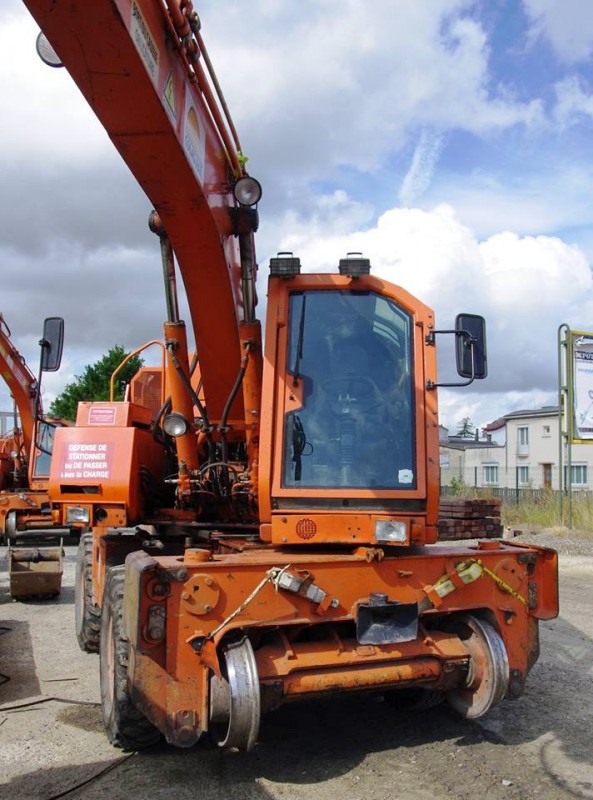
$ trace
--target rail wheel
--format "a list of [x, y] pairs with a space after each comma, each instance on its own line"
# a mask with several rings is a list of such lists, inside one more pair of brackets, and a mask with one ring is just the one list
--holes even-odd
[[509, 677], [509, 665], [505, 645], [500, 635], [489, 622], [470, 614], [465, 614], [451, 620], [447, 628], [460, 636], [470, 655], [470, 665], [465, 685], [446, 692], [446, 701], [462, 716], [469, 719], [476, 719], [482, 716], [504, 699], [508, 689]]
[[5, 522], [4, 543], [8, 546], [16, 540], [17, 536], [17, 515], [15, 510], [11, 510], [6, 515]]
[[92, 591], [92, 534], [86, 533], [81, 535], [77, 553], [75, 580], [75, 632], [80, 647], [84, 652], [95, 653], [99, 652], [99, 646], [101, 619], [101, 608], [93, 602]]
[[137, 750], [159, 741], [160, 733], [132, 703], [127, 689], [127, 674], [129, 651], [129, 643], [124, 631], [123, 620], [124, 566], [110, 568], [107, 574], [101, 617], [100, 646], [100, 681], [103, 722], [110, 742], [115, 746], [127, 750]]
[[222, 647], [226, 676], [222, 681], [214, 676], [211, 680], [211, 723], [224, 723], [222, 736], [214, 735], [220, 748], [234, 748], [244, 751], [252, 750], [257, 740], [261, 716], [261, 705], [260, 690], [257, 666], [252, 646], [248, 638], [245, 637], [238, 641], [226, 643]]

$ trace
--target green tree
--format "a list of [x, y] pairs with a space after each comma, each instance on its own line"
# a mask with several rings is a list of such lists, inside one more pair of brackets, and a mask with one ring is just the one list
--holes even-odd
[[475, 427], [469, 417], [464, 417], [458, 424], [458, 429], [455, 436], [466, 438], [472, 438], [475, 433]]
[[[128, 354], [122, 346], [116, 345], [105, 355], [92, 365], [87, 365], [82, 375], [76, 376], [74, 381], [66, 385], [61, 394], [57, 396], [50, 406], [49, 415], [72, 421], [76, 419], [77, 408], [79, 401], [104, 401], [109, 400], [111, 375]], [[115, 400], [123, 400], [123, 388], [131, 379], [143, 364], [143, 360], [136, 354], [125, 366], [116, 378]]]

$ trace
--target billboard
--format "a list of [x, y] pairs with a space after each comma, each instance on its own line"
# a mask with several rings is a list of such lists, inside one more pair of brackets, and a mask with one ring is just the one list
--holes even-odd
[[588, 442], [593, 441], [593, 332], [570, 331], [570, 351], [569, 355], [572, 367], [572, 415], [571, 436], [572, 442]]

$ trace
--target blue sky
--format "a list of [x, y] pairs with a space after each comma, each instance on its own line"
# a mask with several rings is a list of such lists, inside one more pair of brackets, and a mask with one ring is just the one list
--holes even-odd
[[[507, 412], [556, 402], [556, 330], [564, 321], [576, 328], [593, 329], [593, 202], [593, 4], [586, 0], [373, 0], [302, 0], [250, 0], [248, 13], [242, 0], [196, 2], [204, 37], [226, 95], [252, 172], [265, 187], [257, 245], [261, 269], [260, 295], [264, 297], [267, 260], [278, 250], [293, 249], [309, 270], [332, 268], [348, 250], [363, 250], [377, 274], [403, 286], [435, 308], [439, 327], [449, 327], [459, 311], [483, 313], [488, 325], [490, 374], [478, 387], [440, 392], [441, 421], [453, 429], [465, 415], [481, 426]], [[145, 225], [150, 207], [64, 71], [45, 68], [33, 52], [36, 28], [20, 0], [5, 0], [0, 11], [0, 92], [6, 113], [0, 121], [2, 171], [0, 257], [5, 274], [2, 308], [19, 348], [34, 368], [41, 321], [48, 313], [66, 317], [67, 347], [63, 370], [46, 382], [46, 400], [116, 342], [130, 348], [159, 334], [164, 313], [157, 248]]]

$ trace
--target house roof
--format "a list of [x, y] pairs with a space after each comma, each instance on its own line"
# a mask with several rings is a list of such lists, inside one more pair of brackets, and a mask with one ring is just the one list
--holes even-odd
[[559, 411], [558, 406], [545, 406], [538, 409], [520, 410], [508, 413], [502, 419], [506, 420], [518, 418], [534, 417], [553, 416], [557, 416]]
[[490, 423], [483, 428], [484, 431], [489, 432], [495, 431], [505, 427], [506, 423], [505, 418], [499, 418], [494, 421]]
[[495, 420], [487, 425], [482, 429], [486, 432], [491, 432], [499, 430], [505, 427], [507, 421], [512, 419], [534, 417], [557, 416], [559, 411], [558, 406], [544, 406], [538, 409], [527, 409], [510, 412], [502, 417]]
[[504, 447], [504, 445], [482, 439], [478, 439], [466, 437], [452, 436], [447, 440], [441, 441], [439, 445], [452, 449], [460, 450], [486, 448], [488, 449]]

